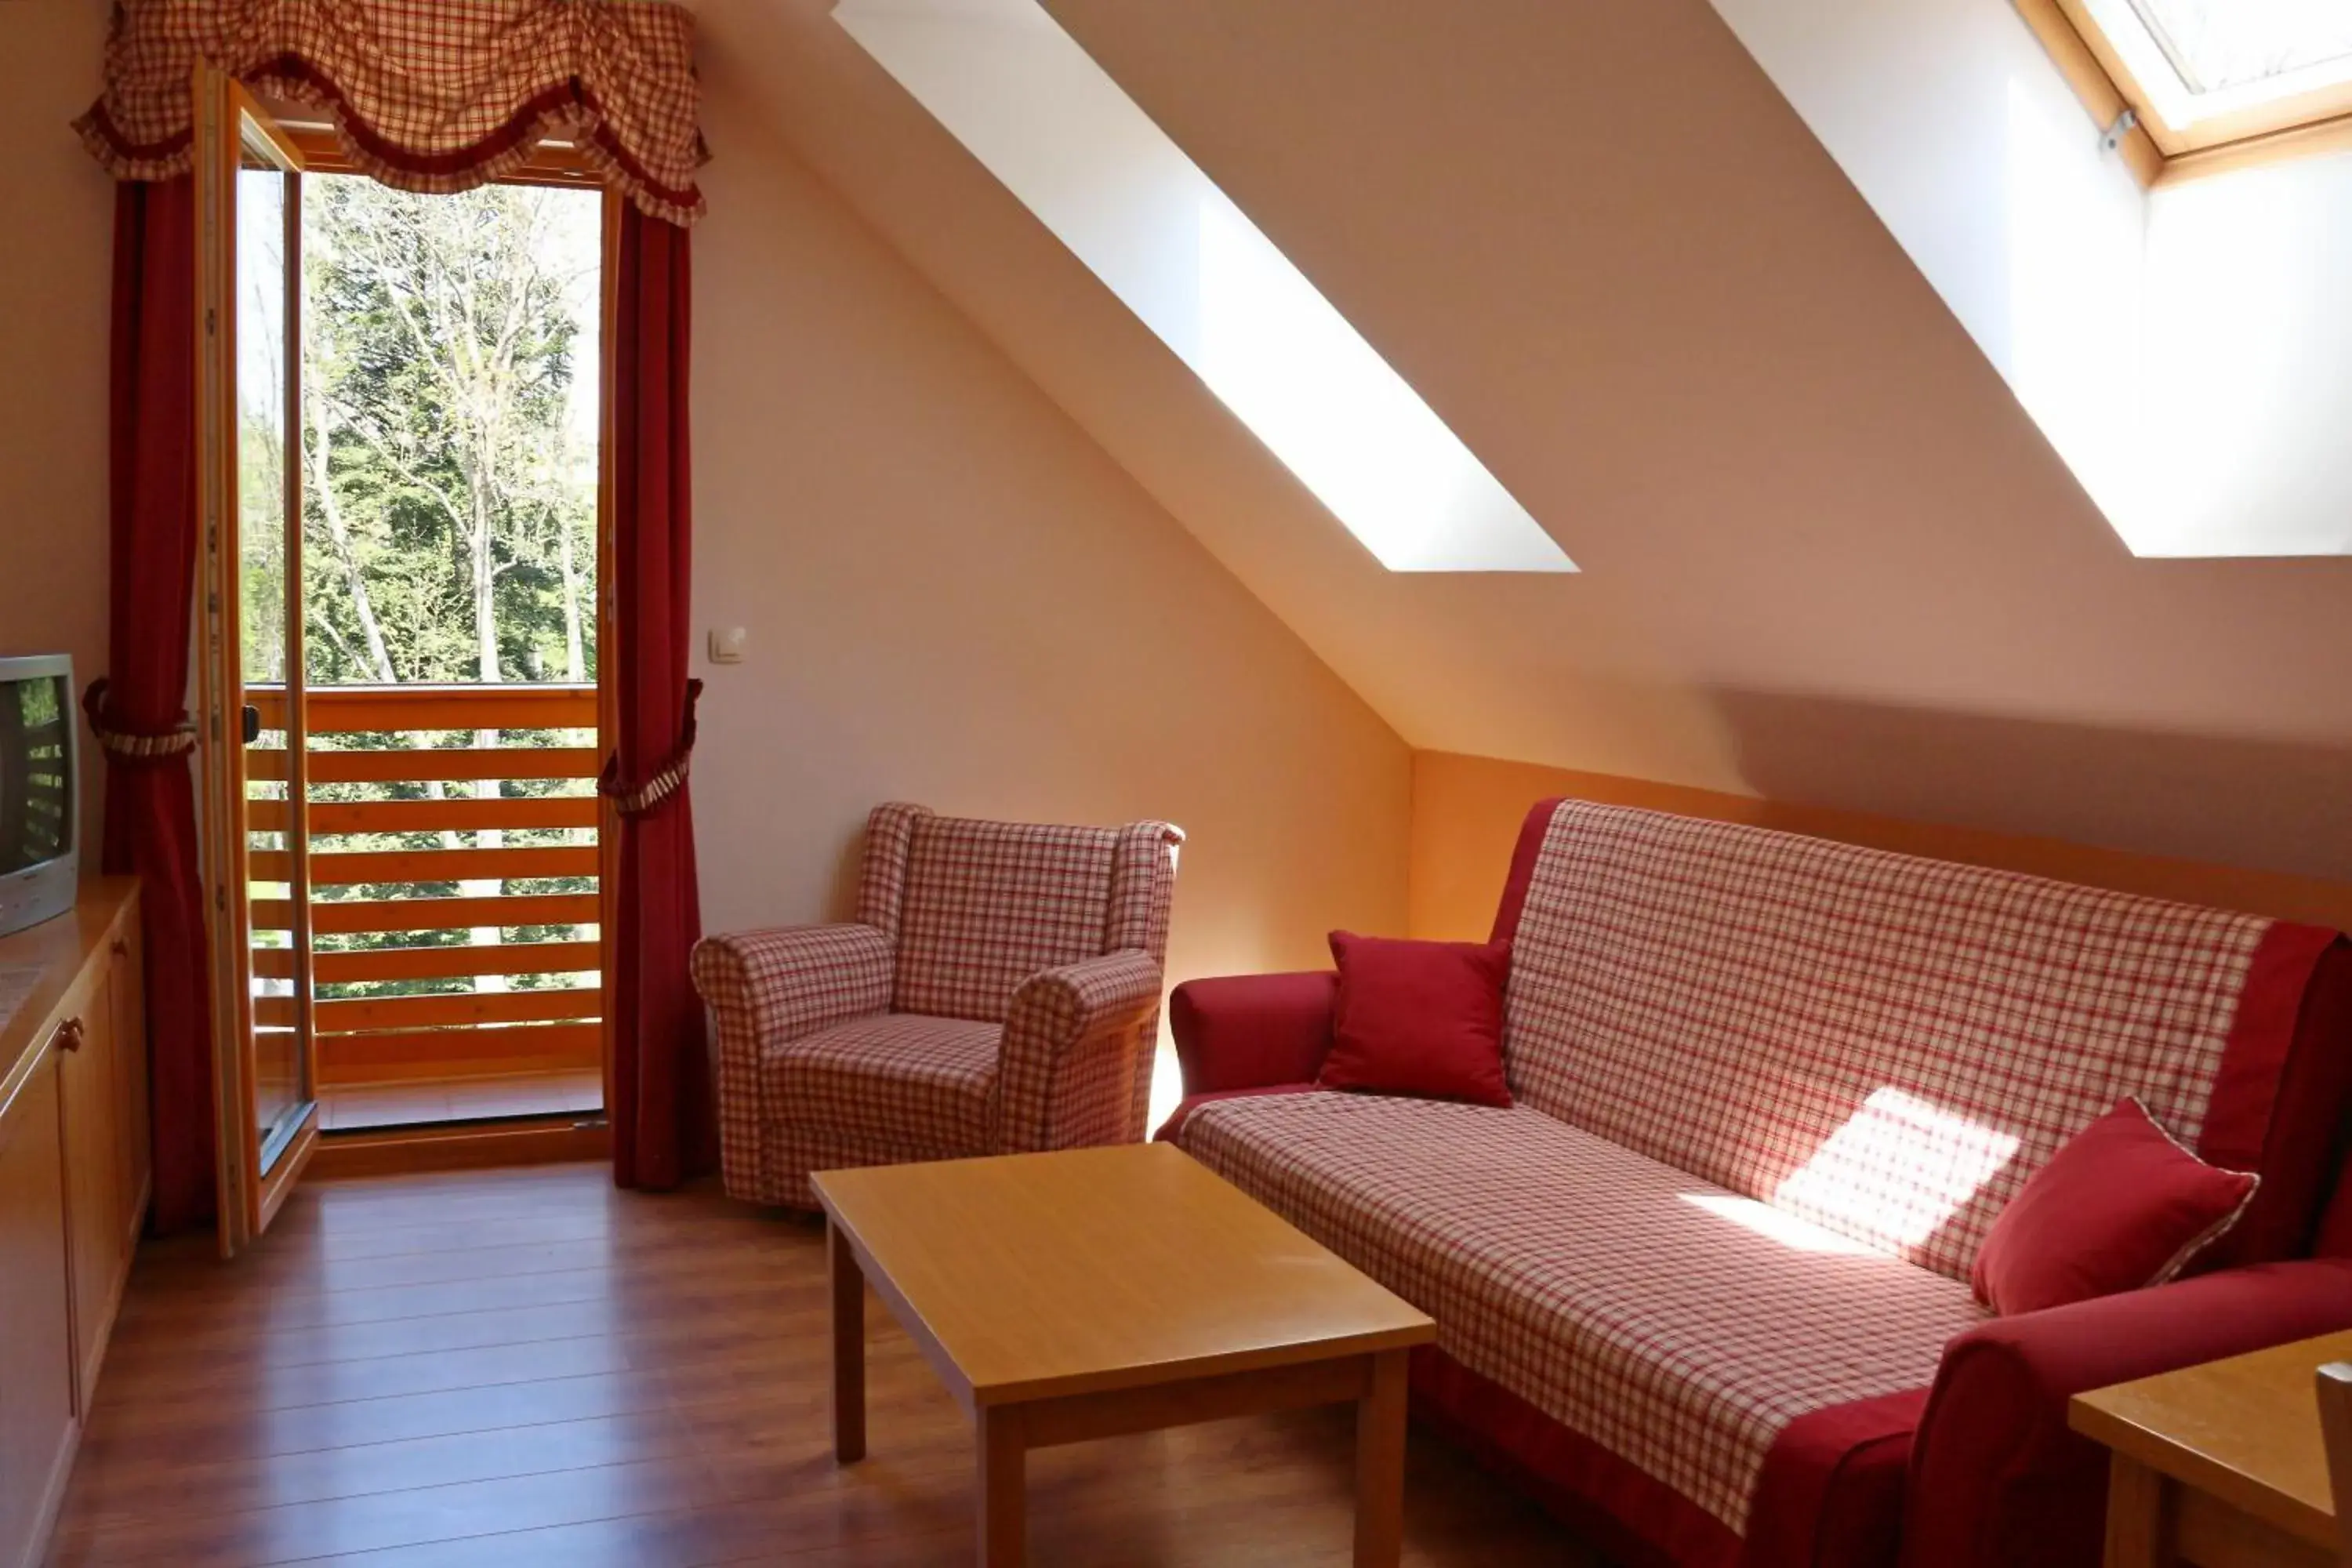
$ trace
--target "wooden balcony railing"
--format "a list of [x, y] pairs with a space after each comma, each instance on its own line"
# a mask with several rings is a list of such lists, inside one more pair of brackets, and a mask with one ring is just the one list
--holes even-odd
[[[312, 1027], [318, 1040], [321, 1086], [595, 1068], [601, 1061], [602, 966], [596, 690], [587, 686], [334, 687], [308, 693], [305, 753]], [[257, 1028], [297, 1026], [293, 856], [283, 693], [254, 693], [264, 735], [248, 752], [248, 849], [257, 977], [270, 984], [255, 1002]]]

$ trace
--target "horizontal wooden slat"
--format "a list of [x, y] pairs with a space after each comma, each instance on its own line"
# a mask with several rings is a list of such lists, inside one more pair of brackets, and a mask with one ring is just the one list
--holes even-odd
[[602, 1064], [602, 1026], [594, 1023], [554, 1023], [532, 1025], [332, 1035], [319, 1042], [320, 1079], [326, 1085], [410, 1079], [436, 1080], [504, 1072], [594, 1069]]
[[[491, 829], [550, 829], [599, 827], [601, 802], [593, 795], [517, 798], [481, 799], [461, 795], [443, 800], [404, 800], [310, 803], [306, 815], [312, 836]], [[287, 803], [280, 800], [248, 801], [247, 821], [252, 831], [285, 831], [288, 820]]]
[[[541, 942], [386, 948], [316, 953], [312, 958], [313, 980], [320, 984], [471, 977], [476, 975], [588, 973], [599, 970], [602, 944], [593, 942]], [[255, 949], [252, 961], [253, 973], [268, 978], [292, 979], [295, 957], [290, 948]]]
[[[596, 845], [483, 848], [332, 852], [314, 854], [309, 858], [310, 882], [315, 886], [435, 883], [471, 880], [595, 876], [601, 865]], [[267, 850], [248, 854], [248, 875], [253, 880], [285, 882], [290, 879], [293, 858], [287, 851]]]
[[413, 996], [316, 1002], [313, 1005], [314, 1028], [320, 1034], [396, 1029], [412, 1030], [484, 1023], [510, 1023], [592, 1018], [600, 1016], [604, 995], [601, 986], [571, 989], [476, 994], [442, 996]]
[[315, 954], [314, 978], [321, 984], [536, 973], [596, 973], [602, 962], [601, 943], [593, 942], [550, 942], [496, 945], [474, 944], [370, 950]]
[[[307, 733], [525, 729], [595, 729], [598, 725], [596, 691], [593, 685], [518, 683], [461, 686], [371, 686], [312, 688], [305, 697]], [[287, 729], [285, 695], [280, 689], [254, 689], [247, 696], [260, 711], [263, 730]]]
[[[313, 932], [335, 934], [540, 925], [587, 925], [600, 921], [599, 900], [595, 893], [520, 895], [475, 899], [425, 899], [322, 901], [311, 905], [310, 921]], [[254, 900], [254, 924], [284, 930], [291, 916], [284, 900]]]
[[[602, 763], [599, 752], [593, 748], [517, 747], [480, 749], [467, 748], [358, 751], [313, 751], [308, 753], [308, 774], [312, 783], [461, 781], [497, 779], [588, 778], [595, 776]], [[248, 752], [249, 759], [262, 755], [259, 748]]]

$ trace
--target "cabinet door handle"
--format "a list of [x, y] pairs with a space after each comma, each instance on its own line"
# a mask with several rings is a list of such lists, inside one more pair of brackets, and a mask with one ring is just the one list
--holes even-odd
[[85, 1026], [82, 1018], [76, 1016], [64, 1021], [58, 1027], [54, 1037], [56, 1044], [60, 1050], [78, 1053], [85, 1041]]

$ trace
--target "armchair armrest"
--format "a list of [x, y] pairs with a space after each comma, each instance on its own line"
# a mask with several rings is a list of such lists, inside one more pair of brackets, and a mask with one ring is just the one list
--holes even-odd
[[1187, 1097], [1313, 1082], [1333, 1043], [1333, 1016], [1338, 983], [1335, 972], [1307, 972], [1191, 980], [1176, 987], [1170, 1003], [1171, 1025]]
[[1132, 1127], [1136, 1073], [1147, 1071], [1157, 1042], [1147, 1026], [1157, 1016], [1163, 979], [1160, 963], [1141, 949], [1128, 949], [1041, 972], [1023, 983], [1012, 999], [1003, 1033], [997, 1093], [997, 1147], [1007, 1152], [1064, 1148], [1136, 1140], [1142, 1129]]
[[774, 928], [709, 938], [698, 943], [690, 958], [693, 981], [717, 1022], [719, 1099], [722, 1172], [730, 1191], [740, 1194], [760, 1191], [760, 1142], [765, 1121], [760, 1058], [764, 1047], [809, 1035], [846, 1019], [888, 1009], [892, 996], [894, 957], [890, 943], [878, 929], [856, 923]]
[[698, 991], [726, 1024], [730, 1012], [737, 1013], [761, 1040], [776, 1041], [794, 1039], [849, 1018], [889, 1008], [893, 976], [893, 952], [882, 932], [866, 925], [844, 923], [773, 928], [708, 938], [696, 944], [690, 965]]
[[2076, 1568], [2099, 1562], [2106, 1489], [2105, 1450], [2069, 1428], [2068, 1402], [2074, 1394], [2352, 1326], [2352, 1259], [2267, 1264], [2201, 1276], [2178, 1283], [1992, 1321], [1961, 1333], [1948, 1346], [1914, 1445], [1906, 1503], [1903, 1568]]

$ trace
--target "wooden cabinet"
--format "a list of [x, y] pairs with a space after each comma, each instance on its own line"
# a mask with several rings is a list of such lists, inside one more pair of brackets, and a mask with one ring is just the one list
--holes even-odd
[[0, 1022], [0, 1568], [29, 1568], [39, 1562], [95, 1385], [143, 1218], [149, 1183], [147, 1070], [136, 887], [125, 879], [89, 883], [74, 912], [0, 941], [0, 972], [15, 979], [26, 1000]]
[[126, 1266], [144, 1223], [151, 1185], [150, 1101], [142, 930], [135, 907], [126, 911], [107, 948], [110, 964], [109, 1011], [114, 1041], [120, 1134], [117, 1140], [119, 1215], [123, 1236]]
[[92, 962], [65, 1007], [55, 1035], [64, 1116], [68, 1221], [71, 1242], [74, 1333], [79, 1363], [77, 1388], [85, 1392], [93, 1388], [136, 1238], [126, 1228], [135, 1198], [125, 1191], [123, 1104], [121, 1084], [124, 1047], [112, 1005], [113, 964], [110, 956]]
[[0, 1562], [20, 1568], [37, 1563], [78, 1438], [76, 1370], [71, 1350], [70, 1272], [61, 1120], [62, 1100], [55, 1049], [44, 1044], [0, 1111]]

